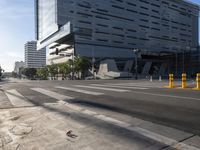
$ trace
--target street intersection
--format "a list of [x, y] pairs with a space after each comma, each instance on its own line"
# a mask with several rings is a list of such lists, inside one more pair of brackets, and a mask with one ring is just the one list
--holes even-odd
[[[2, 83], [0, 93], [0, 111], [1, 115], [0, 122], [0, 131], [1, 139], [0, 148], [8, 149], [20, 147], [20, 149], [64, 149], [76, 150], [79, 149], [109, 149], [123, 149], [131, 150], [150, 149], [154, 150], [161, 149], [200, 149], [200, 118], [200, 92], [189, 89], [169, 89], [164, 87], [169, 83], [166, 81], [155, 81], [151, 82], [146, 80], [93, 80], [83, 81], [79, 80], [71, 81], [33, 81], [12, 80]], [[24, 130], [32, 128], [31, 132], [18, 138], [14, 134], [10, 133], [10, 127], [21, 126], [17, 128]], [[66, 135], [66, 132], [71, 130], [76, 136], [76, 138], [71, 138]], [[177, 81], [175, 85], [181, 85]], [[25, 127], [20, 124], [26, 124]], [[4, 139], [12, 139], [7, 141]], [[194, 84], [192, 81], [190, 84]]]

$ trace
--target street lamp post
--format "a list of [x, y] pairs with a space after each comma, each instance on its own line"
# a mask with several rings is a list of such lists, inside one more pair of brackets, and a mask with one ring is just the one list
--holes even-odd
[[183, 48], [183, 56], [182, 61], [182, 65], [183, 69], [182, 67], [182, 73], [185, 73], [185, 50]]
[[74, 80], [74, 51], [73, 49], [72, 56], [72, 80]]
[[95, 62], [96, 60], [94, 56], [94, 47], [92, 47], [92, 68], [93, 78], [96, 79], [95, 70]]
[[73, 43], [74, 47], [72, 48], [74, 48], [72, 54], [72, 80], [74, 80], [74, 76], [75, 72], [74, 67], [75, 67], [74, 63], [75, 59], [74, 61], [75, 57], [76, 44], [75, 37], [75, 32], [73, 32]]
[[138, 49], [133, 49], [133, 51], [135, 54], [135, 80], [139, 79], [138, 78], [138, 53], [141, 51]]
[[176, 50], [176, 76], [178, 76], [178, 55]]

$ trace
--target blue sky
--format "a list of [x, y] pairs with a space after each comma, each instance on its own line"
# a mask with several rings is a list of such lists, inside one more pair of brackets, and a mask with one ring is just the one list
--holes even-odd
[[[27, 41], [34, 40], [35, 37], [34, 32], [35, 34], [34, 27], [34, 0], [0, 0], [0, 43], [1, 41], [0, 48], [0, 65], [7, 71], [13, 71], [14, 67], [14, 62], [24, 60], [24, 43]], [[189, 0], [189, 1], [196, 3], [200, 5], [200, 0]]]
[[14, 62], [24, 60], [24, 43], [29, 40], [33, 40], [34, 38], [34, 4], [33, 0], [0, 0], [0, 43], [1, 41], [0, 48], [0, 66], [7, 71], [12, 71], [14, 67]]

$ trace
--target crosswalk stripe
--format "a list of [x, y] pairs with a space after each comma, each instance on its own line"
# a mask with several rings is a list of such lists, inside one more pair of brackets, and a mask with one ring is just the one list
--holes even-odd
[[107, 87], [113, 87], [127, 89], [137, 89], [141, 90], [148, 89], [148, 88], [139, 87], [129, 86], [126, 87], [124, 86], [110, 85], [106, 85], [94, 84], [90, 84], [93, 86]]
[[57, 86], [54, 88], [62, 89], [74, 92], [77, 92], [85, 94], [93, 95], [97, 96], [100, 95], [104, 95], [104, 93], [90, 91], [79, 89], [78, 88], [66, 87]]
[[74, 99], [74, 97], [72, 97], [60, 94], [52, 91], [40, 88], [31, 88], [31, 90], [35, 91], [48, 96], [61, 101], [68, 99]]
[[91, 86], [78, 85], [74, 85], [74, 86], [83, 88], [96, 89], [108, 91], [122, 92], [129, 92], [129, 90], [120, 89], [108, 88], [103, 87]]
[[10, 90], [5, 91], [5, 93], [12, 104], [14, 106], [18, 107], [29, 106], [33, 106], [33, 104], [27, 101], [27, 99], [16, 90], [14, 89]]
[[143, 84], [131, 83], [126, 83], [120, 84], [114, 83], [116, 84], [111, 83], [107, 83], [104, 85], [108, 85], [119, 86], [126, 86], [133, 87], [131, 86], [138, 87], [151, 88], [160, 88], [163, 86], [153, 85], [154, 84], [150, 85]]

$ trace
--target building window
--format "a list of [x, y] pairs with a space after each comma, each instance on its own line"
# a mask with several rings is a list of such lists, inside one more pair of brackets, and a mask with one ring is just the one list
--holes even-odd
[[104, 27], [108, 27], [108, 25], [102, 24], [97, 24], [97, 26]]
[[150, 15], [142, 12], [138, 13], [145, 16], [149, 16]]
[[124, 37], [124, 35], [118, 34], [112, 34], [112, 35], [120, 37]]
[[144, 19], [140, 19], [140, 21], [146, 22], [150, 22], [148, 20]]
[[134, 13], [139, 13], [137, 11], [129, 9], [125, 9], [128, 11]]
[[114, 42], [112, 43], [123, 44], [123, 42], [119, 41], [112, 41]]
[[125, 7], [121, 7], [116, 5], [112, 5], [113, 8], [115, 8], [123, 10], [124, 8]]
[[140, 8], [145, 10], [149, 10], [147, 9], [149, 8], [142, 6]]
[[147, 4], [149, 4], [149, 2], [145, 0], [138, 0], [141, 2]]
[[141, 25], [139, 25], [140, 27], [145, 28], [149, 28], [149, 26]]
[[151, 5], [159, 8], [161, 6], [153, 3], [152, 3], [151, 4]]
[[93, 24], [91, 22], [79, 20], [80, 23], [89, 24]]
[[119, 30], [123, 31], [123, 28], [119, 27], [113, 27], [113, 29]]
[[105, 17], [99, 16], [95, 16], [96, 18], [106, 20], [111, 20]]
[[131, 2], [126, 2], [127, 4], [133, 6], [137, 6], [137, 5]]

